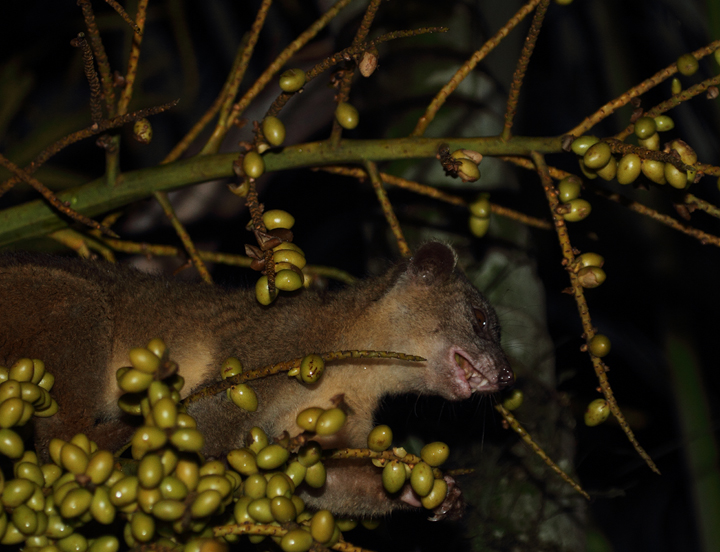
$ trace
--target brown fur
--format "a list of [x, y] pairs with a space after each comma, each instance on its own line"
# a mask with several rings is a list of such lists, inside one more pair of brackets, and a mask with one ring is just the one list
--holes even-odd
[[[236, 356], [250, 369], [316, 352], [352, 349], [390, 350], [420, 355], [429, 360], [419, 365], [397, 360], [351, 360], [329, 366], [318, 384], [306, 386], [283, 374], [252, 382], [261, 407], [251, 414], [236, 408], [223, 394], [192, 404], [189, 411], [206, 437], [205, 453], [217, 456], [244, 445], [246, 431], [260, 425], [271, 437], [301, 432], [294, 422], [297, 413], [310, 406], [331, 407], [331, 398], [342, 393], [352, 413], [333, 445], [364, 447], [374, 411], [384, 395], [401, 393], [434, 394], [456, 401], [470, 393], [454, 380], [453, 347], [460, 347], [491, 383], [486, 392], [494, 391], [511, 382], [512, 374], [499, 344], [499, 329], [494, 311], [455, 266], [454, 252], [436, 241], [421, 248], [412, 260], [400, 263], [384, 275], [334, 294], [320, 295], [305, 290], [294, 297], [281, 297], [270, 307], [259, 306], [252, 291], [228, 291], [216, 286], [181, 283], [112, 264], [18, 254], [0, 256], [0, 316], [4, 323], [0, 338], [0, 363], [8, 366], [21, 357], [41, 358], [57, 379], [52, 393], [61, 407], [57, 416], [36, 420], [36, 440], [40, 449], [53, 437], [68, 438], [82, 431], [104, 448], [115, 449], [128, 439], [133, 430], [116, 407], [115, 371], [128, 363], [127, 351], [161, 336], [186, 381], [184, 395], [220, 378], [220, 366], [225, 357]], [[346, 471], [330, 470], [326, 493], [307, 497], [311, 504], [345, 514], [380, 514], [395, 507], [379, 485], [375, 469], [364, 467]], [[477, 324], [473, 309], [481, 309], [488, 320], [483, 329]]]

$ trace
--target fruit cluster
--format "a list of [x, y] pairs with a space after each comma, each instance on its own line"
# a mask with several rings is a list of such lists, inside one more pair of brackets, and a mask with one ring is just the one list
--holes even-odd
[[[373, 459], [373, 463], [379, 467], [383, 467], [382, 478], [383, 486], [387, 492], [393, 494], [399, 492], [408, 480], [414, 492], [419, 496], [422, 506], [428, 509], [437, 508], [446, 498], [448, 487], [440, 472], [436, 475], [434, 468], [438, 467], [446, 461], [449, 455], [449, 448], [444, 442], [434, 442], [425, 445], [422, 449], [419, 458], [408, 456], [404, 449], [398, 448], [393, 450], [397, 458], [387, 461], [383, 458]], [[392, 441], [392, 431], [387, 425], [375, 426], [368, 436], [368, 449], [377, 452], [381, 452], [390, 448]], [[413, 462], [405, 461], [412, 458]]]
[[[581, 170], [586, 177], [592, 179], [599, 177], [608, 181], [616, 178], [619, 184], [627, 185], [635, 181], [641, 173], [652, 182], [661, 185], [668, 184], [677, 189], [684, 189], [694, 182], [697, 170], [680, 170], [673, 164], [649, 158], [642, 158], [636, 153], [626, 153], [619, 161], [613, 156], [609, 144], [594, 136], [585, 135], [572, 141], [571, 149], [578, 157]], [[634, 124], [634, 130], [639, 146], [651, 151], [660, 151], [660, 133], [674, 128], [674, 122], [669, 116], [661, 115], [653, 118], [645, 116], [638, 118]], [[682, 140], [674, 140], [665, 146], [664, 152], [675, 156], [686, 165], [694, 165], [697, 161], [697, 156], [693, 149]]]
[[[50, 373], [45, 371], [44, 363], [37, 359], [22, 358], [15, 362], [11, 368], [0, 367], [0, 429], [0, 436], [3, 435], [3, 430], [18, 426], [24, 426], [32, 416], [45, 417], [51, 416], [57, 412], [59, 404], [48, 394], [54, 383], [54, 377]], [[4, 454], [3, 445], [5, 439], [0, 437], [0, 452]]]
[[[217, 551], [241, 538], [237, 533], [215, 536], [218, 527], [241, 524], [252, 542], [261, 542], [269, 532], [285, 552], [305, 552], [317, 543], [329, 548], [339, 541], [342, 532], [356, 527], [357, 520], [336, 520], [330, 511], [306, 512], [304, 501], [294, 492], [301, 483], [320, 489], [327, 481], [322, 448], [310, 435], [327, 436], [342, 430], [347, 416], [343, 408], [307, 408], [297, 416], [297, 423], [306, 433], [304, 443], [292, 453], [288, 437], [272, 443], [261, 427], [252, 428], [246, 437], [246, 448], [231, 450], [223, 460], [205, 460], [200, 452], [205, 440], [180, 402], [181, 379], [163, 341], [154, 338], [145, 347], [130, 350], [131, 366], [118, 369], [117, 380], [124, 393], [118, 401], [126, 413], [142, 416], [144, 422], [131, 439], [132, 460], [120, 460], [80, 433], [68, 440], [52, 439], [48, 450], [51, 462], [41, 465], [35, 452], [25, 451], [21, 437], [10, 428], [25, 423], [35, 407], [50, 403], [37, 411], [58, 410], [55, 401], [43, 399], [54, 382], [41, 361], [22, 359], [10, 369], [0, 369], [0, 422], [0, 454], [13, 460], [14, 479], [6, 481], [0, 471], [0, 545], [24, 545], [24, 550], [38, 552], [116, 552], [123, 544], [130, 547], [149, 545], [200, 552], [209, 541]], [[397, 492], [407, 479], [426, 507], [434, 508], [444, 501], [448, 486], [433, 470], [448, 458], [448, 446], [440, 442], [424, 446], [419, 460], [395, 448], [395, 460], [374, 459], [383, 469], [383, 481], [389, 492]], [[319, 355], [307, 355], [293, 374], [306, 384], [316, 382], [324, 370], [324, 361]], [[377, 452], [389, 449], [393, 437], [388, 426], [378, 426], [368, 436], [368, 448]], [[220, 369], [224, 379], [243, 372], [239, 360], [230, 357]], [[1, 407], [16, 398], [23, 404], [19, 408]], [[374, 528], [378, 521], [363, 520], [365, 527]], [[401, 460], [414, 458], [414, 465]]]
[[[291, 292], [298, 289], [304, 285], [305, 277], [302, 271], [306, 264], [304, 253], [301, 248], [290, 241], [284, 241], [272, 248], [275, 274], [275, 289], [271, 294], [267, 275], [260, 276], [256, 284], [256, 298], [262, 305], [268, 305], [274, 301], [278, 294], [278, 290]], [[263, 222], [269, 232], [277, 230], [290, 230], [294, 224], [295, 220], [291, 214], [283, 210], [276, 209], [263, 212]]]

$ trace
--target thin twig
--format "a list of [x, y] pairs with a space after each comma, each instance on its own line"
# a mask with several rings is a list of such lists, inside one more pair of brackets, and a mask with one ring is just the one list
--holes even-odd
[[[591, 115], [587, 117], [577, 126], [565, 133], [567, 135], [572, 135], [577, 137], [583, 134], [595, 125], [628, 103], [634, 98], [641, 95], [673, 75], [677, 73], [677, 64], [674, 63], [659, 71], [654, 75], [604, 105]], [[720, 40], [717, 40], [704, 47], [690, 53], [698, 60], [711, 53], [720, 47]]]
[[[119, 126], [166, 111], [177, 104], [179, 100], [175, 100], [159, 106], [140, 110], [112, 118], [90, 126], [66, 136], [47, 147], [28, 165], [24, 169], [28, 174], [32, 174], [50, 158], [66, 147], [81, 140]], [[16, 177], [12, 177], [0, 184], [0, 197], [22, 179]]]
[[720, 208], [712, 204], [693, 195], [688, 193], [684, 199], [685, 204], [695, 209], [699, 209], [703, 211], [716, 218], [720, 218]]
[[[114, 0], [105, 0], [105, 2], [111, 6], [123, 19], [127, 23], [132, 27], [137, 35], [142, 35], [144, 26], [138, 22], [136, 23], [127, 13], [119, 3]], [[145, 3], [147, 6], [147, 0], [140, 0], [140, 4]], [[142, 8], [143, 11], [146, 8]]]
[[[564, 257], [564, 265], [567, 267], [571, 266], [575, 259], [564, 219], [556, 210], [559, 206], [558, 193], [553, 183], [543, 156], [538, 153], [533, 152], [531, 156], [541, 180], [554, 221], [559, 241]], [[613, 414], [635, 449], [653, 471], [659, 474], [659, 470], [645, 450], [639, 444], [618, 406], [607, 378], [605, 366], [599, 357], [589, 354], [603, 393]], [[596, 332], [593, 327], [583, 289], [575, 273], [568, 271], [573, 292], [581, 319], [585, 339], [588, 344]]]
[[81, 7], [92, 47], [99, 70], [105, 99], [106, 109], [109, 117], [115, 117], [115, 96], [110, 65], [104, 48], [91, 6], [90, 0], [77, 0], [78, 5]]
[[251, 29], [238, 52], [239, 56], [238, 62], [231, 73], [221, 106], [219, 117], [212, 135], [203, 148], [201, 154], [217, 153], [222, 141], [231, 126], [229, 120], [234, 100], [241, 82], [245, 74], [271, 4], [273, 0], [263, 0]]
[[[468, 202], [459, 196], [448, 194], [434, 187], [385, 173], [379, 172], [380, 178], [384, 183], [395, 186], [451, 204], [466, 207], [468, 206]], [[546, 230], [554, 228], [550, 222], [492, 203], [490, 208], [494, 214], [519, 221], [524, 224]], [[363, 180], [367, 177], [367, 173], [359, 168], [335, 166], [326, 166], [312, 169], [352, 177]]]
[[[352, 43], [354, 47], [364, 42], [369, 33], [371, 26], [382, 0], [371, 0], [366, 10], [360, 25]], [[335, 99], [336, 104], [348, 101], [352, 81], [356, 68], [354, 66], [346, 71], [339, 86]], [[333, 119], [333, 125], [330, 138], [331, 143], [336, 145], [339, 141], [342, 134], [342, 128], [336, 119]]]
[[[254, 370], [249, 370], [204, 387], [185, 398], [181, 403], [186, 406], [201, 399], [221, 393], [234, 385], [288, 371], [294, 368], [299, 368], [303, 358], [298, 358], [262, 367]], [[352, 358], [375, 358], [398, 359], [410, 362], [424, 362], [425, 358], [414, 355], [389, 351], [359, 350], [350, 350], [346, 351], [338, 351], [319, 353], [325, 362], [330, 362]]]
[[143, 35], [144, 26], [146, 20], [148, 0], [139, 0], [135, 27], [136, 31], [133, 35], [132, 45], [128, 62], [127, 70], [125, 76], [125, 86], [119, 98], [117, 113], [119, 115], [124, 115], [127, 111], [128, 106], [132, 96], [134, 83], [136, 79], [138, 63]]
[[97, 222], [77, 212], [61, 201], [45, 186], [39, 181], [17, 166], [0, 153], [0, 164], [15, 174], [20, 180], [24, 181], [30, 185], [42, 195], [54, 207], [59, 211], [76, 221], [99, 230], [105, 234], [114, 237], [118, 237], [113, 231]]
[[[174, 246], [144, 243], [117, 239], [103, 238], [103, 244], [112, 250], [119, 252], [148, 256], [181, 257], [182, 249]], [[213, 251], [197, 250], [198, 255], [202, 261], [241, 267], [249, 268], [254, 260], [248, 256]], [[337, 268], [319, 265], [306, 265], [303, 269], [303, 273], [331, 278], [350, 285], [354, 284], [356, 280], [351, 274]]]
[[634, 211], [649, 217], [687, 235], [695, 238], [704, 245], [710, 244], [715, 246], [720, 247], [720, 237], [712, 235], [695, 228], [683, 225], [671, 216], [663, 214], [638, 202], [629, 199], [618, 194], [599, 189], [593, 189], [596, 194], [609, 200], [620, 204]]
[[247, 69], [260, 33], [263, 27], [267, 14], [272, 3], [272, 0], [263, 0], [249, 33], [245, 46], [242, 50], [239, 62], [232, 80], [229, 85], [229, 92], [221, 109], [218, 125], [227, 126], [227, 123], [236, 93]]
[[248, 35], [246, 34], [237, 50], [231, 71], [221, 91], [211, 106], [195, 124], [192, 128], [174, 148], [170, 152], [163, 160], [160, 164], [166, 164], [177, 160], [187, 149], [190, 145], [215, 116], [221, 108], [226, 98], [230, 93], [242, 58]]
[[511, 131], [516, 110], [520, 91], [527, 68], [541, 29], [542, 25], [550, 0], [541, 0], [536, 10], [522, 50], [517, 62], [516, 70], [513, 76], [507, 101], [504, 127], [501, 136], [503, 140], [509, 139], [511, 135]]
[[330, 9], [317, 20], [304, 32], [289, 45], [266, 69], [245, 94], [233, 107], [227, 123], [228, 127], [233, 126], [250, 103], [265, 87], [272, 78], [295, 53], [314, 37], [345, 7], [353, 0], [339, 0]]
[[97, 73], [94, 66], [94, 60], [90, 46], [84, 38], [84, 33], [79, 33], [77, 38], [71, 40], [71, 45], [80, 48], [82, 52], [84, 71], [90, 87], [91, 95], [90, 105], [91, 111], [91, 120], [95, 123], [99, 123], [103, 117], [101, 103], [101, 88]]
[[[645, 116], [650, 117], [655, 117], [664, 113], [686, 101], [704, 92], [710, 87], [720, 84], [720, 74], [692, 86], [671, 97], [645, 112]], [[634, 123], [632, 123], [614, 137], [619, 140], [623, 140], [634, 131]]]
[[592, 500], [587, 492], [567, 474], [549, 458], [542, 448], [534, 442], [532, 438], [512, 414], [500, 404], [496, 404], [495, 408], [503, 417], [510, 426], [531, 449], [554, 471], [567, 483], [580, 494], [588, 500]]
[[[613, 193], [594, 187], [592, 192], [604, 198], [615, 202], [628, 208], [633, 211], [651, 218], [674, 229], [697, 239], [703, 244], [711, 244], [720, 247], [720, 237], [715, 236], [691, 227], [685, 226], [672, 217], [662, 214], [655, 210], [643, 204], [628, 198], [617, 193]], [[531, 170], [535, 170], [531, 161], [525, 158], [514, 156], [500, 156], [500, 158], [513, 163], [521, 167]], [[559, 180], [571, 175], [571, 173], [549, 166], [547, 171], [553, 179]], [[695, 166], [700, 170], [700, 163]], [[696, 205], [701, 209], [700, 205]]]
[[95, 239], [70, 228], [66, 228], [51, 233], [47, 236], [77, 252], [80, 257], [87, 258], [92, 256], [90, 250], [94, 250], [100, 253], [104, 259], [110, 262], [115, 262], [115, 257], [111, 249], [104, 244]]
[[[349, 58], [352, 58], [380, 43], [390, 40], [429, 33], [440, 32], [447, 32], [448, 29], [444, 27], [430, 27], [412, 30], [398, 31], [391, 32], [381, 36], [368, 43], [365, 43], [358, 46], [351, 46], [340, 51], [326, 58], [305, 73], [305, 85], [332, 67], [344, 61]], [[288, 100], [299, 92], [289, 93], [282, 92], [275, 100], [268, 110], [266, 116], [277, 116]], [[328, 140], [329, 147], [333, 149], [338, 147], [338, 144]]]
[[185, 7], [186, 2], [182, 0], [167, 0], [165, 5], [168, 12], [169, 20], [177, 46], [182, 74], [182, 81], [183, 99], [190, 104], [196, 100], [200, 86], [200, 75], [198, 65], [198, 57], [188, 22]]
[[166, 192], [154, 192], [154, 197], [160, 204], [165, 214], [170, 221], [183, 244], [194, 265], [204, 282], [212, 285], [213, 281], [205, 265], [198, 254], [197, 250], [192, 240], [184, 227], [177, 217], [173, 207], [168, 199]]
[[407, 258], [411, 256], [411, 252], [390, 202], [384, 189], [375, 163], [371, 161], [365, 161], [364, 165], [368, 174], [387, 221], [396, 239], [400, 253], [403, 257]]
[[520, 23], [536, 6], [542, 0], [530, 0], [492, 37], [460, 67], [450, 80], [438, 93], [428, 106], [424, 114], [419, 120], [410, 136], [422, 136], [440, 108], [449, 96], [460, 84], [475, 67], [482, 60], [508, 35], [510, 31]]

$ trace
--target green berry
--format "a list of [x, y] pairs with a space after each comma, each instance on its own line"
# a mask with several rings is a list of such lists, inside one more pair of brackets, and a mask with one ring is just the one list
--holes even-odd
[[381, 452], [386, 450], [391, 446], [393, 437], [391, 428], [386, 425], [380, 425], [373, 428], [368, 435], [367, 444], [369, 449], [375, 452]]
[[673, 150], [677, 151], [683, 163], [690, 165], [697, 163], [697, 155], [695, 151], [685, 141], [676, 139], [671, 142], [670, 147]]
[[293, 216], [286, 211], [278, 209], [273, 209], [263, 213], [263, 222], [268, 230], [272, 230], [278, 228], [284, 228], [289, 229], [293, 227], [295, 220]]
[[447, 494], [447, 483], [442, 479], [434, 479], [433, 486], [431, 492], [426, 496], [421, 499], [421, 505], [427, 509], [433, 509], [441, 505]]
[[85, 473], [94, 485], [101, 485], [107, 481], [114, 469], [115, 459], [112, 453], [106, 450], [99, 450], [90, 459], [86, 468]]
[[638, 145], [652, 151], [658, 151], [660, 148], [660, 137], [658, 133], [656, 133], [644, 139], [638, 139]]
[[304, 357], [301, 362], [300, 369], [300, 376], [303, 382], [308, 384], [317, 382], [324, 371], [325, 363], [321, 356], [316, 354], [312, 354]]
[[588, 348], [590, 353], [597, 357], [604, 357], [610, 352], [611, 348], [611, 343], [608, 337], [602, 334], [597, 334], [589, 341]]
[[240, 408], [249, 412], [255, 412], [258, 407], [258, 399], [253, 389], [246, 384], [239, 384], [229, 387], [226, 393], [233, 403]]
[[397, 460], [393, 460], [388, 462], [383, 469], [382, 478], [383, 485], [386, 491], [390, 493], [394, 493], [399, 491], [405, 483], [406, 479], [406, 473], [404, 465]]
[[268, 116], [263, 120], [262, 129], [266, 140], [273, 146], [280, 146], [284, 141], [286, 133], [284, 124], [276, 117]]
[[326, 469], [322, 462], [318, 462], [308, 467], [305, 478], [305, 483], [313, 488], [320, 488], [325, 484], [327, 476]]
[[591, 402], [588, 406], [584, 416], [585, 425], [592, 427], [598, 425], [606, 420], [610, 413], [609, 406], [606, 400], [602, 398], [600, 398]]
[[171, 443], [179, 450], [183, 452], [198, 452], [204, 447], [204, 437], [197, 429], [187, 428], [179, 428], [174, 431], [170, 438]]
[[656, 122], [653, 118], [644, 116], [637, 119], [634, 125], [634, 131], [637, 137], [641, 139], [646, 139], [654, 135], [657, 131], [657, 127]]
[[576, 261], [581, 268], [592, 266], [601, 267], [604, 265], [604, 259], [601, 255], [592, 252], [588, 252], [576, 257]]
[[298, 453], [298, 460], [304, 467], [309, 467], [320, 461], [322, 457], [322, 448], [316, 441], [309, 441], [301, 447]]
[[484, 237], [487, 233], [489, 229], [490, 223], [490, 218], [482, 218], [474, 216], [469, 216], [469, 227], [472, 234], [477, 237], [480, 238]]
[[676, 77], [672, 79], [671, 84], [671, 91], [673, 95], [677, 95], [681, 93], [682, 91], [682, 86], [680, 80]]
[[270, 507], [274, 520], [280, 523], [286, 523], [295, 520], [297, 513], [295, 506], [291, 500], [284, 496], [277, 496], [271, 500]]
[[29, 358], [21, 358], [13, 364], [9, 371], [9, 377], [8, 379], [20, 382], [29, 382], [33, 379], [34, 371], [34, 362]]
[[579, 156], [583, 156], [590, 147], [595, 144], [599, 142], [599, 138], [593, 136], [585, 135], [587, 136], [582, 136], [576, 139], [572, 142], [571, 148], [574, 153]]
[[491, 207], [488, 194], [482, 194], [478, 199], [469, 205], [469, 209], [472, 216], [486, 219], [490, 217], [491, 213]]
[[641, 169], [643, 173], [648, 179], [657, 184], [663, 185], [667, 182], [665, 178], [665, 164], [661, 161], [657, 161], [650, 159], [642, 159]]
[[564, 219], [569, 222], [577, 222], [586, 218], [590, 213], [592, 208], [589, 202], [581, 198], [577, 198], [565, 203], [570, 207], [570, 211], [562, 215]]
[[318, 418], [315, 430], [317, 434], [322, 436], [333, 435], [342, 429], [346, 419], [346, 414], [341, 408], [332, 408], [322, 413]]
[[600, 268], [596, 266], [591, 266], [580, 269], [577, 274], [579, 282], [584, 288], [595, 288], [602, 284], [606, 278], [605, 272]]
[[699, 66], [698, 60], [691, 54], [688, 53], [683, 55], [678, 58], [677, 62], [677, 66], [678, 72], [685, 76], [691, 76], [698, 70]]
[[280, 87], [284, 92], [291, 93], [298, 91], [303, 87], [306, 81], [306, 77], [305, 72], [297, 68], [293, 68], [284, 72], [280, 75], [279, 82]]
[[276, 264], [286, 262], [291, 264], [302, 270], [305, 266], [307, 262], [303, 254], [291, 249], [284, 249], [280, 250], [274, 251], [273, 255], [273, 259]]
[[503, 407], [510, 411], [515, 410], [521, 406], [523, 402], [524, 398], [523, 392], [517, 389], [513, 389], [509, 394], [503, 401]]
[[250, 450], [246, 448], [242, 449], [234, 449], [227, 454], [227, 460], [230, 466], [236, 471], [242, 475], [248, 476], [259, 472], [256, 460], [256, 455]]
[[340, 126], [346, 129], [352, 129], [356, 128], [359, 122], [359, 114], [356, 108], [347, 102], [340, 102], [337, 106], [335, 112], [335, 116]]
[[254, 179], [259, 177], [265, 172], [265, 164], [261, 155], [254, 151], [248, 151], [243, 158], [243, 170], [247, 176]]
[[278, 290], [276, 288], [273, 294], [271, 294], [269, 288], [269, 284], [267, 276], [261, 276], [258, 280], [255, 287], [256, 297], [259, 303], [266, 306], [270, 304], [274, 301], [278, 294]]
[[129, 351], [129, 355], [132, 366], [138, 370], [150, 374], [154, 374], [158, 369], [160, 365], [160, 359], [153, 353], [146, 348], [142, 347], [140, 348], [134, 348]]
[[686, 188], [690, 182], [688, 180], [688, 171], [681, 171], [673, 165], [669, 163], [666, 163], [664, 169], [664, 177], [668, 184], [677, 189], [681, 190]]
[[576, 176], [572, 175], [561, 179], [557, 186], [558, 190], [558, 198], [562, 203], [566, 203], [580, 196], [582, 188], [582, 181]]
[[223, 379], [226, 379], [235, 375], [242, 373], [243, 369], [242, 364], [236, 357], [230, 357], [225, 360], [221, 366], [221, 374]]
[[617, 171], [617, 162], [615, 158], [611, 156], [609, 162], [602, 168], [597, 170], [597, 175], [604, 180], [609, 181], [615, 178]]
[[320, 510], [313, 515], [310, 524], [310, 532], [313, 538], [319, 543], [324, 544], [330, 541], [335, 530], [335, 520], [331, 512], [327, 510]]
[[263, 429], [259, 427], [253, 427], [248, 433], [246, 440], [247, 444], [248, 443], [247, 447], [252, 451], [257, 454], [261, 450], [267, 446], [268, 446], [269, 442], [267, 435]]
[[434, 477], [432, 469], [426, 462], [418, 462], [411, 471], [410, 482], [413, 489], [420, 497], [424, 497], [428, 495], [432, 489], [434, 481]]
[[660, 115], [654, 118], [656, 126], [658, 132], [663, 132], [671, 130], [675, 127], [674, 122], [672, 118], [666, 115]]
[[302, 529], [293, 529], [283, 536], [280, 542], [280, 546], [284, 552], [305, 552], [310, 549], [313, 543], [313, 538], [310, 533]]
[[319, 416], [324, 413], [324, 409], [317, 407], [311, 407], [300, 412], [296, 419], [296, 424], [306, 431], [315, 432], [316, 427]]
[[277, 468], [286, 462], [289, 456], [289, 453], [287, 449], [278, 444], [272, 444], [262, 449], [257, 455], [256, 460], [258, 468], [265, 470], [272, 470]]
[[420, 455], [424, 462], [433, 467], [437, 467], [443, 464], [447, 459], [449, 455], [449, 449], [448, 445], [442, 442], [434, 442], [426, 444], [421, 450]]
[[457, 174], [463, 182], [473, 182], [478, 180], [481, 175], [477, 164], [473, 161], [469, 159], [460, 159], [460, 165], [457, 170]]
[[213, 514], [219, 507], [222, 501], [222, 495], [217, 491], [210, 488], [199, 493], [190, 506], [190, 513], [193, 518], [202, 518]]
[[583, 157], [584, 163], [587, 169], [594, 170], [599, 170], [607, 165], [612, 157], [612, 153], [609, 145], [605, 142], [599, 142], [588, 148]]
[[294, 490], [293, 484], [288, 476], [283, 473], [277, 473], [269, 477], [271, 478], [267, 481], [266, 490], [266, 494], [267, 498], [272, 499], [279, 496], [283, 496], [287, 498], [291, 497]]
[[631, 153], [622, 157], [618, 164], [616, 177], [619, 184], [627, 185], [635, 181], [640, 174], [642, 161], [640, 157], [637, 154]]

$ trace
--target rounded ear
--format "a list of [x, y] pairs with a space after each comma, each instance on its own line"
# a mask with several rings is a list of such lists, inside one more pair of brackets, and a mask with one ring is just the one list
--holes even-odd
[[420, 247], [410, 260], [408, 272], [413, 275], [420, 278], [425, 283], [431, 283], [439, 279], [447, 278], [453, 271], [456, 265], [457, 259], [455, 253], [449, 246], [437, 241], [433, 241], [427, 243]]

